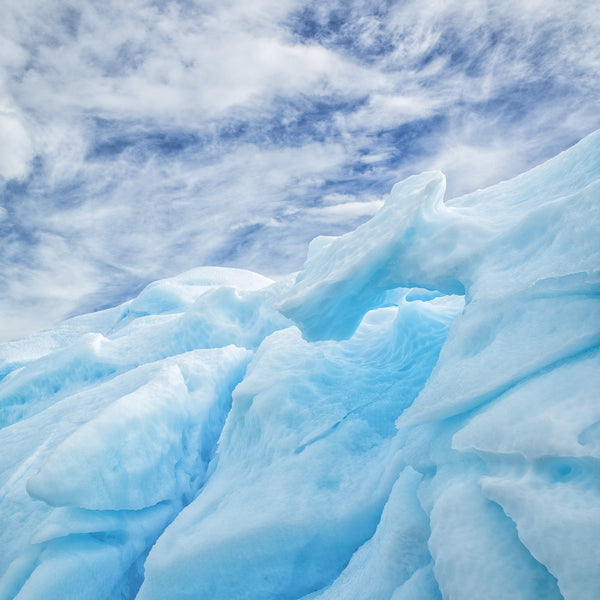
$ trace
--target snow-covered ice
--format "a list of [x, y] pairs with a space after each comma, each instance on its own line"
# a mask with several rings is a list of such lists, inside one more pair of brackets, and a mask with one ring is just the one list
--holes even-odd
[[550, 161], [514, 179], [465, 196], [444, 201], [445, 177], [439, 172], [422, 173], [397, 184], [380, 212], [354, 231], [337, 238], [319, 237], [312, 242], [303, 271], [275, 282], [244, 270], [205, 267], [149, 285], [137, 298], [112, 309], [71, 319], [54, 328], [0, 347], [0, 600], [131, 599], [313, 600], [546, 599], [596, 600], [600, 589], [600, 131]]

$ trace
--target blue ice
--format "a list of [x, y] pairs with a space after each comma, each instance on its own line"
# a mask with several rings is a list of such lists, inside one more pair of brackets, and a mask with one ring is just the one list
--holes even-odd
[[397, 184], [380, 212], [354, 231], [339, 237], [318, 237], [311, 244], [303, 271], [276, 281], [242, 270], [206, 266], [149, 285], [138, 297], [112, 309], [71, 319], [49, 330], [0, 345], [0, 600], [130, 599], [315, 600], [553, 599], [594, 600], [600, 596], [600, 235], [600, 131], [518, 178], [457, 198], [445, 200], [445, 177], [439, 172], [422, 173]]

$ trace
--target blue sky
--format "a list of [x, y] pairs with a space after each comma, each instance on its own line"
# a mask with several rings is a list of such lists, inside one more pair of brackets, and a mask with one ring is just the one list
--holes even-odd
[[449, 197], [506, 179], [554, 155], [600, 127], [600, 4], [593, 1], [524, 0], [344, 1], [323, 0], [117, 1], [8, 0], [4, 4], [0, 35], [0, 341], [48, 326], [68, 316], [113, 305], [132, 296], [146, 283], [200, 265], [237, 266], [276, 276], [301, 268], [310, 238], [347, 232], [374, 214], [395, 182], [421, 170], [441, 169], [447, 176]]

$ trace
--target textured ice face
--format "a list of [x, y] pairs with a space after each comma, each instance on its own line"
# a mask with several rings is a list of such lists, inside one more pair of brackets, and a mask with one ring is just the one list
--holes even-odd
[[[242, 383], [234, 391], [232, 408], [220, 440], [216, 469], [199, 496], [177, 518], [158, 541], [146, 564], [146, 577], [139, 598], [165, 598], [174, 588], [181, 597], [245, 598], [299, 597], [329, 584], [344, 567], [356, 549], [373, 535], [394, 482], [405, 466], [393, 422], [423, 386], [443, 342], [453, 310], [438, 311], [418, 303], [403, 303], [399, 308], [384, 308], [368, 314], [353, 337], [345, 342], [307, 343], [295, 327], [277, 332], [263, 342]], [[420, 553], [410, 563], [413, 569], [427, 564], [424, 537]], [[197, 575], [192, 582], [186, 576], [190, 571]]]
[[544, 165], [492, 188], [444, 202], [444, 176], [427, 172], [396, 185], [381, 212], [354, 232], [337, 238], [318, 238], [311, 246], [304, 270], [276, 283], [253, 273], [229, 269], [202, 268], [150, 285], [135, 299], [114, 309], [73, 319], [47, 332], [0, 346], [0, 599], [163, 598], [351, 600], [504, 599], [595, 599], [600, 596], [600, 403], [600, 131]]

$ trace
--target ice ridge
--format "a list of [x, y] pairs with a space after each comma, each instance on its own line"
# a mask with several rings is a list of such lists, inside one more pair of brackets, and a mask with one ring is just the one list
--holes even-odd
[[600, 593], [600, 131], [558, 156], [513, 180], [444, 202], [445, 178], [440, 172], [423, 173], [397, 184], [380, 212], [354, 231], [336, 238], [316, 238], [302, 271], [276, 282], [243, 270], [204, 267], [149, 285], [138, 297], [113, 309], [72, 319], [48, 331], [0, 345], [0, 600], [108, 599], [307, 600], [553, 599], [596, 600]]

